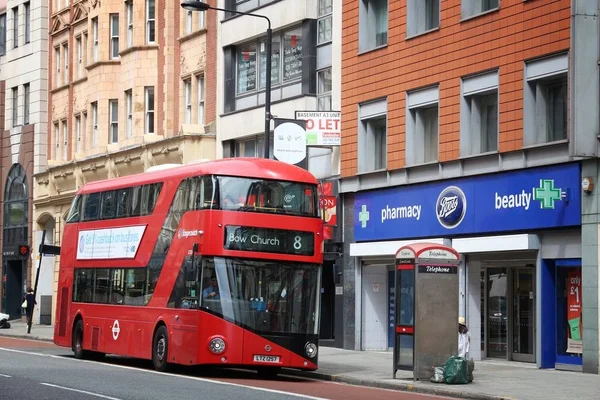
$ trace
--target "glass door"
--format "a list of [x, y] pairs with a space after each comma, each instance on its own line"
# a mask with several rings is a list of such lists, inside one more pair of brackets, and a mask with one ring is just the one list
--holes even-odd
[[499, 268], [487, 268], [487, 275], [487, 358], [498, 358], [507, 359], [508, 329], [507, 300], [508, 294], [508, 277], [507, 268], [503, 267]]
[[531, 362], [535, 362], [535, 280], [533, 268], [515, 268], [512, 272], [512, 353], [512, 359], [516, 361]]

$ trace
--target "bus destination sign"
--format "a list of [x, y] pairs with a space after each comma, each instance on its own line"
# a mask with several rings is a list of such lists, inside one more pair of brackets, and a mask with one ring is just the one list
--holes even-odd
[[298, 231], [242, 226], [226, 226], [224, 242], [224, 248], [228, 250], [251, 251], [261, 252], [310, 256], [314, 255], [314, 233], [305, 231]]

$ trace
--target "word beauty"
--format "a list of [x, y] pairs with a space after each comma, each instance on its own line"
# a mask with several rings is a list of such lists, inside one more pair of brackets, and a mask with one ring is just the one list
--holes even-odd
[[528, 193], [524, 190], [521, 191], [523, 192], [514, 194], [506, 195], [499, 195], [498, 191], [495, 194], [495, 209], [520, 208], [524, 208], [525, 210], [529, 210], [531, 202], [532, 197], [532, 193]]

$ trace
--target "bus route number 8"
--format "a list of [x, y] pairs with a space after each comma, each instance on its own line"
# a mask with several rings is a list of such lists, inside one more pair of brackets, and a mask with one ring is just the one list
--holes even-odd
[[302, 244], [301, 237], [297, 235], [294, 237], [294, 241], [293, 246], [295, 250], [299, 250], [302, 248]]

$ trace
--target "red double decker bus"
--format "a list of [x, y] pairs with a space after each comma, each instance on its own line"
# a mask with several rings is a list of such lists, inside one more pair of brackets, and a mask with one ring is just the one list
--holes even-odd
[[203, 364], [252, 367], [265, 374], [277, 373], [283, 367], [311, 370], [317, 369], [320, 276], [323, 256], [323, 223], [319, 215], [318, 182], [310, 173], [300, 168], [276, 161], [256, 158], [235, 158], [176, 167], [87, 184], [80, 189], [73, 201], [65, 225], [61, 250], [54, 344], [71, 347], [78, 358], [96, 358], [108, 353], [152, 360], [156, 370], [165, 371], [170, 364], [196, 365]]

